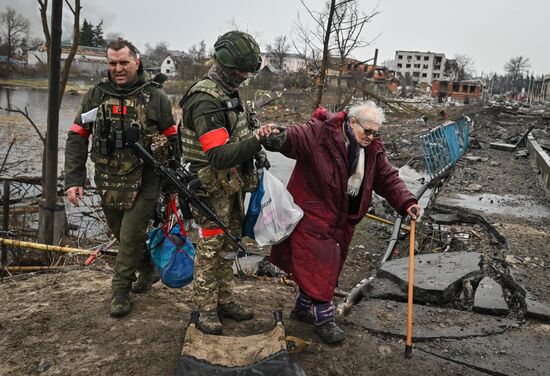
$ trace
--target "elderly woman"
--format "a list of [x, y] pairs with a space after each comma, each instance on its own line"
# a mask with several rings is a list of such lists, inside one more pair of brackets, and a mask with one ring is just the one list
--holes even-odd
[[344, 264], [356, 224], [364, 217], [371, 203], [373, 191], [383, 197], [401, 214], [408, 214], [414, 219], [421, 212], [417, 200], [398, 176], [398, 172], [388, 161], [380, 136], [385, 113], [371, 101], [352, 106], [349, 111], [332, 114], [321, 108], [315, 111], [312, 118], [305, 124], [287, 127], [261, 140], [268, 150], [277, 151], [297, 161], [287, 187], [296, 202], [304, 211], [304, 216], [290, 237], [283, 242], [272, 247], [270, 258], [272, 263], [289, 273], [300, 287], [290, 318], [314, 324], [317, 333], [324, 342], [331, 344], [341, 342], [344, 338], [344, 333], [334, 321], [334, 309], [332, 300], [339, 275]]

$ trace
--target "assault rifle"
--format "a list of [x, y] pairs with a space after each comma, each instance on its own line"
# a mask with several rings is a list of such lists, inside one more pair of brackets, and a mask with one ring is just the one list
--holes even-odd
[[154, 168], [155, 172], [169, 181], [178, 191], [188, 203], [212, 221], [228, 235], [238, 247], [242, 251], [237, 251], [240, 253], [248, 254], [249, 252], [242, 242], [241, 238], [230, 232], [227, 226], [223, 221], [211, 207], [198, 197], [194, 191], [192, 183], [194, 179], [190, 173], [176, 160], [171, 160], [172, 166], [162, 163], [155, 159], [139, 142], [134, 142], [134, 152], [139, 157], [147, 164]]

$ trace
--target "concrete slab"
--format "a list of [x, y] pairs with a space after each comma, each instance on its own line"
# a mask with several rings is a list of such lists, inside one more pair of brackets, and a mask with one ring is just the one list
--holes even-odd
[[493, 279], [489, 277], [485, 277], [481, 281], [478, 286], [475, 293], [474, 298], [473, 310], [480, 313], [483, 313], [499, 315], [507, 314], [509, 310], [505, 300], [504, 300], [502, 287]]
[[522, 301], [525, 309], [525, 317], [550, 322], [550, 304], [538, 300], [530, 293], [526, 290], [523, 284], [523, 276], [515, 271], [511, 268], [509, 266], [503, 276], [503, 281], [508, 288], [515, 292], [517, 297]]
[[[476, 275], [481, 274], [480, 264], [481, 260], [481, 254], [476, 252], [451, 252], [449, 253], [415, 255], [414, 295], [414, 299], [419, 302], [440, 304], [448, 302], [454, 298], [460, 287], [463, 279]], [[380, 268], [377, 274], [379, 277], [391, 279], [398, 284], [401, 288], [405, 288], [408, 284], [408, 257], [387, 261]]]
[[385, 278], [375, 278], [371, 283], [371, 288], [367, 295], [368, 298], [377, 299], [386, 299], [400, 301], [407, 301], [407, 290], [400, 287], [397, 283]]
[[525, 299], [525, 310], [526, 308], [525, 316], [528, 318], [532, 318], [547, 322], [550, 322], [550, 305], [546, 303], [537, 300], [528, 293]]
[[417, 351], [422, 350], [454, 362], [466, 365], [479, 371], [483, 371], [490, 375], [525, 376], [541, 376], [550, 374], [550, 358], [548, 354], [550, 347], [550, 336], [545, 328], [541, 324], [537, 326], [524, 326], [519, 329], [488, 337], [481, 337], [458, 340], [445, 340], [428, 343], [420, 343], [416, 345]]
[[[501, 333], [509, 329], [518, 327], [516, 321], [511, 319], [482, 315], [473, 312], [419, 305], [414, 304], [413, 309], [413, 341], [423, 341], [441, 338], [466, 338], [474, 336], [483, 336]], [[345, 319], [356, 325], [360, 325], [370, 332], [387, 335], [392, 335], [402, 337], [406, 337], [407, 307], [406, 303], [373, 299], [360, 301]]]

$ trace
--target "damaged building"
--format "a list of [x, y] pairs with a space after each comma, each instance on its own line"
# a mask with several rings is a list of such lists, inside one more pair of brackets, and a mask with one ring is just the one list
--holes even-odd
[[431, 95], [433, 98], [437, 98], [438, 102], [442, 102], [448, 98], [449, 98], [455, 101], [462, 102], [466, 104], [472, 102], [478, 101], [481, 97], [481, 83], [478, 81], [459, 81], [437, 80], [432, 80], [432, 91]]
[[533, 83], [533, 88], [530, 95], [530, 100], [536, 102], [546, 102], [550, 101], [550, 74], [547, 74], [540, 78], [536, 79]]
[[407, 51], [399, 50], [395, 52], [396, 73], [407, 80], [410, 80], [418, 84], [429, 84], [435, 79], [443, 78], [447, 60], [444, 53], [412, 51]]

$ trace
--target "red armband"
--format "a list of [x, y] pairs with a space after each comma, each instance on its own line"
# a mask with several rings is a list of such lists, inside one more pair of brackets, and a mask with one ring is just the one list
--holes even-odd
[[74, 123], [68, 130], [78, 134], [83, 138], [88, 139], [90, 135], [90, 132], [85, 128], [78, 124]]
[[224, 234], [224, 230], [220, 228], [213, 228], [211, 229], [203, 228], [201, 226], [199, 234], [201, 238], [206, 238]]
[[160, 133], [168, 137], [173, 136], [177, 134], [177, 128], [178, 130], [177, 124], [174, 124], [174, 125], [163, 131]]
[[199, 141], [203, 150], [205, 153], [212, 148], [220, 146], [225, 144], [229, 140], [229, 136], [228, 132], [226, 128], [219, 128], [208, 132], [199, 137]]

